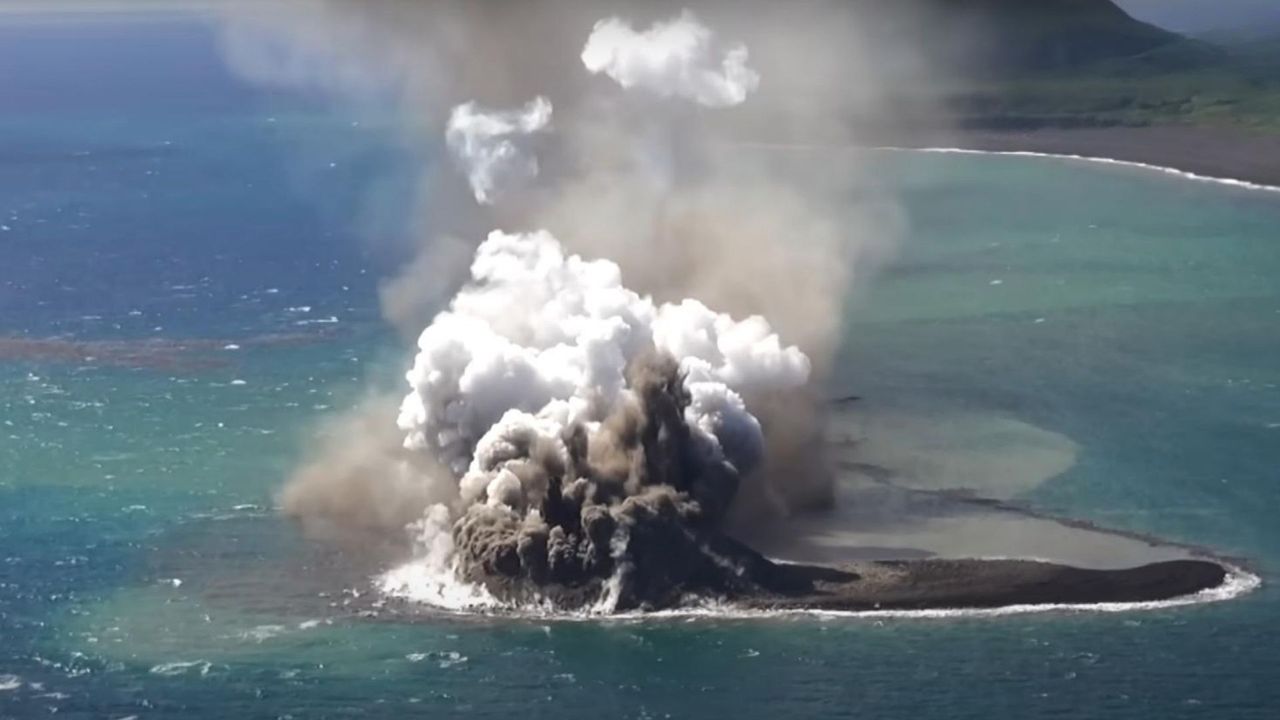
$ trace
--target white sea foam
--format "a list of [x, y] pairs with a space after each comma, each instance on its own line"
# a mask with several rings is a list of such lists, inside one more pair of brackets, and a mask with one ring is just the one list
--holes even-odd
[[445, 669], [468, 662], [469, 658], [456, 651], [443, 651], [441, 652], [410, 653], [404, 657], [409, 661], [415, 663], [419, 663], [429, 659], [436, 659], [440, 668]]
[[466, 663], [469, 659], [464, 655], [455, 651], [446, 651], [437, 655], [439, 661], [438, 666], [443, 669]]
[[275, 624], [269, 624], [265, 625], [260, 625], [245, 631], [240, 634], [240, 638], [260, 643], [288, 632], [288, 628], [283, 625]]
[[172, 676], [185, 674], [195, 669], [202, 676], [208, 675], [213, 666], [211, 662], [203, 660], [197, 660], [195, 661], [181, 661], [164, 663], [153, 666], [149, 671], [153, 674], [167, 676]]
[[340, 322], [336, 316], [327, 316], [329, 317], [295, 321], [292, 325], [299, 326], [319, 325], [336, 324]]
[[23, 681], [19, 676], [11, 674], [0, 674], [0, 692], [5, 692], [19, 689], [23, 685]]
[[979, 150], [970, 148], [944, 147], [862, 146], [807, 143], [763, 142], [743, 142], [736, 145], [763, 149], [809, 151], [830, 151], [839, 149], [880, 151], [888, 152], [1001, 156], [1035, 158], [1093, 163], [1132, 168], [1161, 173], [1192, 181], [1216, 184], [1253, 191], [1280, 193], [1280, 186], [1259, 183], [1233, 178], [1210, 176], [1161, 165], [1103, 157], [1096, 157], [1077, 154], [1024, 151]]
[[1250, 190], [1280, 193], [1280, 186], [1262, 184], [1238, 179], [1209, 176], [1175, 168], [1147, 163], [1103, 157], [1095, 157], [1076, 154], [1036, 152], [1030, 151], [996, 151], [946, 147], [907, 148], [903, 147], [876, 147], [877, 150], [942, 154], [984, 155], [1043, 158], [1087, 162], [1134, 168], [1163, 173], [1184, 179], [1217, 184]]

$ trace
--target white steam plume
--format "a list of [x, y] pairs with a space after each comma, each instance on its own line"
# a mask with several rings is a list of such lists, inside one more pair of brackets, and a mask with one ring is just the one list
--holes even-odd
[[[393, 594], [443, 605], [477, 602], [488, 595], [455, 580], [495, 573], [581, 580], [583, 573], [634, 573], [636, 550], [629, 546], [632, 526], [654, 523], [665, 507], [718, 524], [742, 481], [748, 481], [764, 454], [764, 431], [739, 393], [788, 392], [809, 381], [810, 361], [796, 346], [784, 346], [761, 316], [735, 320], [694, 300], [659, 305], [623, 286], [617, 264], [567, 255], [550, 233], [512, 234], [494, 231], [477, 251], [469, 283], [423, 333], [397, 424], [407, 433], [405, 448], [443, 460], [456, 482], [456, 503], [435, 505], [415, 528], [419, 559], [383, 577], [384, 589]], [[658, 356], [679, 359], [676, 395], [687, 398], [677, 425], [653, 433], [657, 443], [640, 447], [633, 438], [658, 421], [650, 392], [657, 374], [646, 374], [645, 363]], [[680, 466], [676, 477], [654, 475], [665, 451]], [[687, 446], [666, 435], [671, 431], [689, 433]], [[628, 597], [647, 591], [643, 585], [626, 589]], [[613, 590], [629, 586], [620, 578]]]
[[501, 111], [485, 110], [470, 102], [453, 107], [446, 130], [446, 142], [457, 163], [466, 174], [476, 201], [482, 204], [491, 204], [498, 193], [513, 185], [537, 177], [538, 165], [536, 158], [524, 151], [517, 141], [521, 138], [546, 129], [551, 119], [553, 105], [544, 97], [538, 96], [517, 110]]
[[678, 96], [712, 108], [740, 105], [759, 85], [760, 75], [748, 66], [748, 50], [744, 44], [731, 45], [718, 58], [712, 32], [689, 10], [684, 10], [678, 17], [659, 23], [642, 32], [635, 31], [626, 21], [615, 17], [596, 23], [581, 54], [582, 63], [593, 74], [605, 73], [625, 89], [640, 88], [664, 97]]
[[649, 351], [663, 351], [678, 359], [692, 400], [685, 419], [717, 441], [728, 437], [739, 472], [754, 466], [762, 445], [759, 423], [748, 413], [740, 393], [793, 389], [809, 381], [810, 361], [797, 347], [783, 345], [764, 318], [755, 316], [740, 321], [711, 310], [695, 300], [662, 305], [623, 286], [618, 265], [606, 260], [589, 260], [566, 254], [550, 233], [508, 234], [495, 230], [479, 248], [471, 269], [471, 282], [419, 337], [419, 353], [407, 378], [412, 389], [402, 404], [398, 424], [407, 433], [406, 448], [430, 451], [461, 479], [462, 498], [494, 501], [507, 495], [490, 491], [501, 475], [475, 473], [490, 464], [510, 435], [524, 433], [555, 443], [569, 425], [600, 423], [629, 397], [625, 375], [629, 365]]

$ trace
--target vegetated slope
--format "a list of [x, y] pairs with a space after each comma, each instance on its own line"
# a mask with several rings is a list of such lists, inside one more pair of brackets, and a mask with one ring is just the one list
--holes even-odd
[[979, 35], [991, 48], [978, 50], [976, 64], [962, 65], [947, 101], [963, 126], [987, 129], [1026, 129], [1040, 127], [1096, 127], [1122, 125], [1191, 124], [1280, 129], [1280, 41], [1272, 39], [1233, 44], [1189, 38], [1134, 20], [1110, 0], [930, 0], [963, 23], [978, 22]]
[[1181, 36], [1134, 19], [1110, 0], [926, 0], [935, 4], [952, 25], [976, 27], [979, 46], [974, 56], [980, 66], [972, 69], [999, 76], [1070, 70], [1101, 61], [1132, 57], [1182, 43]]

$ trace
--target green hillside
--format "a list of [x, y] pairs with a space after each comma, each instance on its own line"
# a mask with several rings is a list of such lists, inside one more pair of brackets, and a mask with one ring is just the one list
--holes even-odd
[[1183, 37], [1134, 20], [1109, 0], [931, 0], [961, 22], [979, 21], [985, 39], [1000, 50], [982, 55], [959, 76], [949, 102], [963, 125], [992, 129], [1169, 124], [1227, 125], [1280, 130], [1280, 38], [1234, 42], [1218, 38], [1205, 40]]
[[1083, 66], [1096, 62], [1135, 56], [1179, 43], [1180, 36], [1133, 19], [1110, 0], [932, 0], [945, 15], [945, 21], [953, 27], [976, 28], [979, 45], [973, 55], [979, 64], [976, 70], [995, 75], [1059, 71]]

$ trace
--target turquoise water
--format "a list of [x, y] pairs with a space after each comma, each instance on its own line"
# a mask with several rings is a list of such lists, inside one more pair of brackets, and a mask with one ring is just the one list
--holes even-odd
[[[271, 511], [273, 496], [318, 421], [359, 399], [368, 383], [391, 383], [408, 357], [378, 318], [376, 284], [397, 262], [393, 248], [409, 223], [408, 165], [382, 128], [313, 101], [252, 91], [219, 71], [206, 29], [176, 22], [151, 51], [186, 58], [150, 75], [157, 59], [139, 51], [99, 78], [50, 66], [48, 85], [0, 75], [8, 102], [0, 116], [0, 300], [0, 335], [91, 340], [212, 338], [200, 365], [0, 359], [0, 717], [386, 717], [467, 715], [481, 717], [932, 717], [1271, 718], [1280, 702], [1275, 676], [1280, 597], [1271, 585], [1229, 603], [1131, 613], [1053, 613], [994, 618], [874, 619], [812, 617], [589, 622], [441, 618], [413, 624], [351, 615], [344, 605], [366, 585], [326, 548], [310, 545]], [[1078, 449], [1071, 467], [1016, 497], [1036, 508], [1214, 548], [1245, 559], [1268, 581], [1280, 566], [1280, 310], [1280, 198], [1129, 169], [1034, 159], [896, 154], [846, 160], [874, 163], [899, 190], [911, 228], [897, 259], [852, 311], [834, 394], [851, 392], [923, 414], [976, 413], [1011, 418], [1070, 439]], [[45, 61], [74, 45], [68, 68], [108, 55], [132, 28], [113, 26], [18, 43], [28, 29], [4, 27], [4, 63]], [[383, 212], [369, 223], [369, 189], [376, 188]], [[177, 92], [201, 77], [206, 93]], [[305, 343], [262, 339], [300, 333]], [[152, 93], [124, 92], [145, 79]]]

